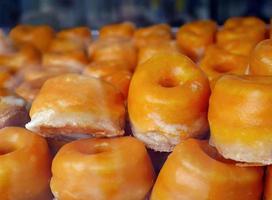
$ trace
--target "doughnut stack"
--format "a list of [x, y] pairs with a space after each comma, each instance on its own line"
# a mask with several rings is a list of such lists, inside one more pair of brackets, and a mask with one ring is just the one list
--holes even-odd
[[106, 25], [101, 28], [98, 36], [94, 36], [89, 28], [84, 26], [65, 29], [58, 31], [46, 25], [18, 25], [10, 30], [8, 34], [0, 31], [0, 200], [7, 200], [195, 200], [272, 200], [272, 48], [271, 29], [261, 20], [255, 17], [234, 17], [227, 20], [222, 26], [211, 20], [200, 20], [187, 23], [181, 26], [175, 34], [168, 24], [159, 24], [138, 28], [132, 22], [126, 22]]

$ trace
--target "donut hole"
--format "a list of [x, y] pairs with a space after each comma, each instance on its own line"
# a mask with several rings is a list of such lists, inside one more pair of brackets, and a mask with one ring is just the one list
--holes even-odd
[[79, 151], [84, 154], [92, 155], [104, 153], [109, 151], [110, 149], [109, 143], [103, 142], [102, 143], [96, 144], [95, 145], [90, 147], [91, 146], [87, 146], [83, 145], [79, 147]]
[[15, 151], [16, 150], [15, 146], [14, 146], [10, 144], [4, 146], [0, 146], [0, 156], [3, 155], [11, 153]]
[[231, 164], [235, 164], [236, 162], [232, 160], [228, 159], [226, 159], [216, 150], [217, 149], [213, 147], [208, 144], [208, 142], [205, 142], [200, 145], [200, 146], [204, 153], [211, 158], [217, 161], [224, 163]]
[[164, 71], [162, 72], [158, 82], [161, 87], [167, 88], [171, 88], [176, 87], [180, 85], [180, 80], [178, 78], [179, 72], [180, 71], [174, 68], [169, 71]]
[[223, 64], [215, 65], [213, 68], [216, 72], [221, 73], [227, 73], [233, 70], [233, 66], [229, 64], [225, 63], [227, 64]]

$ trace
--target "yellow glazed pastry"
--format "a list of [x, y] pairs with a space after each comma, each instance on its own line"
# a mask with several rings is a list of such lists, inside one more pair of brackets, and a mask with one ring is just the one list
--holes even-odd
[[210, 89], [208, 80], [202, 71], [186, 56], [179, 54], [160, 54], [151, 58], [147, 61], [137, 67], [137, 69], [132, 78], [129, 90], [128, 103], [128, 110], [130, 121], [134, 136], [145, 142], [147, 146], [157, 151], [171, 151], [175, 145], [184, 139], [192, 137], [203, 137], [207, 133], [208, 127], [207, 117], [208, 101], [210, 93]]

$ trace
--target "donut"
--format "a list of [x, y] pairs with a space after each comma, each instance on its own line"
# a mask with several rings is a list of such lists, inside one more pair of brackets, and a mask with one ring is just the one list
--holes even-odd
[[129, 89], [128, 100], [128, 112], [131, 126], [134, 136], [143, 141], [150, 148], [156, 151], [171, 151], [176, 144], [181, 140], [193, 137], [201, 137], [205, 136], [208, 129], [207, 113], [210, 90], [208, 79], [203, 73], [189, 58], [184, 55], [178, 54], [159, 54], [154, 56], [144, 63], [138, 66], [132, 78]]
[[264, 195], [264, 200], [272, 200], [272, 173], [271, 169], [272, 171], [272, 167], [271, 165], [267, 167], [266, 170], [265, 184]]
[[16, 46], [20, 46], [26, 44], [31, 44], [42, 52], [46, 52], [48, 45], [54, 37], [55, 35], [54, 30], [50, 27], [46, 25], [33, 26], [31, 25], [17, 25], [10, 31], [9, 36], [12, 41]]
[[266, 39], [268, 40], [264, 40], [257, 44], [257, 45], [252, 52], [249, 58], [250, 72], [250, 74], [255, 75], [272, 75], [272, 52], [271, 54], [272, 47], [272, 39]]
[[117, 138], [110, 138], [104, 139], [100, 138], [86, 139], [78, 140], [67, 144], [62, 147], [54, 158], [52, 165], [52, 171], [53, 175], [50, 183], [51, 189], [56, 199], [63, 200], [67, 199], [72, 200], [84, 199], [107, 200], [136, 200], [145, 199], [153, 184], [154, 178], [154, 171], [149, 157], [143, 143], [132, 137], [121, 137]]
[[132, 74], [127, 67], [126, 63], [117, 60], [114, 60], [110, 61], [102, 61], [94, 62], [87, 66], [84, 71], [84, 74], [87, 75], [97, 78], [99, 78], [111, 84], [116, 88], [124, 95], [125, 99], [127, 98], [129, 86], [132, 75]]
[[26, 128], [47, 137], [59, 137], [74, 138], [95, 136], [100, 137], [107, 137], [123, 135], [124, 134], [125, 108], [123, 95], [115, 88], [111, 85], [98, 79], [82, 75], [74, 74], [65, 74], [47, 80], [43, 85], [39, 93], [34, 100], [31, 107], [30, 112], [31, 121], [26, 126]]
[[7, 200], [45, 200], [52, 199], [50, 192], [49, 183], [51, 175], [50, 170], [50, 166], [51, 164], [49, 151], [45, 139], [22, 128], [14, 127], [8, 127], [0, 130], [0, 167], [1, 171], [0, 178], [1, 181], [0, 186], [0, 199]]
[[5, 54], [0, 54], [0, 66], [3, 66], [9, 69], [10, 71], [15, 72], [24, 66], [40, 64], [41, 56], [39, 52], [37, 49], [30, 45], [24, 45], [13, 51]]
[[218, 31], [216, 37], [217, 43], [220, 47], [224, 48], [229, 51], [236, 54], [248, 56], [256, 44], [260, 41], [264, 39], [265, 39], [266, 31], [266, 24], [261, 20], [255, 17], [235, 17], [228, 19], [224, 24], [222, 29]]
[[219, 79], [216, 83], [210, 98], [208, 115], [209, 125], [210, 123], [211, 142], [225, 158], [227, 158], [242, 162], [262, 164], [272, 164], [272, 159], [271, 155], [272, 141], [271, 137], [272, 131], [272, 127], [270, 122], [272, 118], [272, 77], [267, 76], [225, 75]]
[[214, 21], [208, 20], [198, 20], [200, 21], [195, 21], [182, 25], [179, 29], [176, 36], [177, 38], [177, 42], [182, 51], [189, 57], [193, 60], [196, 61], [200, 59], [203, 55], [207, 47], [215, 42], [215, 34], [217, 30], [217, 25]]
[[215, 83], [217, 79], [226, 74], [233, 74], [242, 75], [247, 73], [248, 69], [248, 61], [247, 57], [231, 53], [215, 45], [213, 45], [208, 47], [204, 56], [201, 60], [199, 64], [200, 67], [207, 76], [210, 82], [211, 88], [213, 88]]
[[112, 37], [112, 36], [116, 37], [123, 37], [132, 38], [136, 28], [134, 24], [130, 22], [122, 22], [124, 23], [115, 24], [111, 24], [103, 26], [99, 31], [99, 38]]
[[50, 68], [50, 67], [54, 68], [58, 68], [72, 72], [81, 72], [83, 69], [88, 63], [88, 59], [85, 53], [81, 51], [71, 51], [73, 52], [59, 53], [44, 53], [42, 59], [42, 65], [45, 67]]
[[112, 60], [119, 60], [125, 62], [127, 62], [127, 64], [130, 68], [131, 71], [135, 68], [137, 61], [137, 52], [135, 47], [131, 41], [131, 40], [127, 38], [115, 37], [106, 37], [108, 38], [99, 39], [91, 44], [88, 49], [88, 53], [91, 60], [95, 62], [95, 61]]
[[152, 43], [157, 43], [163, 41], [168, 41], [172, 40], [172, 37], [171, 28], [169, 25], [165, 24], [157, 24], [155, 25], [154, 25], [147, 27], [140, 28], [135, 31], [133, 38], [135, 44], [138, 48], [142, 47], [147, 46]]
[[243, 199], [252, 200], [257, 200], [261, 199], [262, 191], [262, 187], [263, 167], [243, 167], [237, 166], [235, 162], [225, 159], [211, 146], [204, 140], [188, 139], [177, 145], [166, 161], [156, 180], [151, 196], [151, 200], [169, 200], [192, 199], [227, 200], [239, 200]]
[[181, 53], [181, 51], [176, 42], [174, 41], [162, 41], [164, 42], [152, 43], [147, 46], [140, 47], [138, 53], [138, 65], [143, 63], [153, 56], [157, 54], [170, 53]]

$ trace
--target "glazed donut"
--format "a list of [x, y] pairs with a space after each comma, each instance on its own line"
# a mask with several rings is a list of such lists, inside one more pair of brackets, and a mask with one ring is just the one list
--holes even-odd
[[99, 38], [112, 37], [123, 37], [132, 38], [136, 28], [134, 24], [130, 22], [122, 22], [124, 23], [114, 24], [110, 24], [102, 27], [99, 32]]
[[217, 42], [219, 46], [226, 49], [227, 50], [237, 54], [242, 55], [248, 56], [251, 51], [258, 42], [264, 39], [265, 39], [266, 31], [266, 24], [261, 20], [257, 18], [253, 17], [235, 17], [227, 20], [221, 30], [219, 30], [216, 36]]
[[153, 56], [157, 54], [172, 53], [181, 53], [181, 51], [175, 41], [162, 41], [164, 42], [152, 43], [147, 46], [140, 47], [138, 53], [138, 65], [143, 63]]
[[72, 72], [81, 72], [83, 69], [88, 63], [88, 59], [84, 52], [80, 51], [71, 51], [73, 52], [59, 53], [44, 53], [42, 59], [42, 65], [45, 67], [50, 68], [50, 67], [54, 68], [58, 68]]
[[192, 137], [204, 137], [208, 129], [207, 113], [208, 107], [208, 101], [210, 93], [209, 81], [199, 68], [186, 56], [179, 54], [159, 54], [154, 56], [144, 63], [138, 66], [132, 78], [130, 85], [128, 99], [128, 111], [131, 125], [134, 136], [145, 142], [148, 147], [157, 151], [171, 151], [175, 145], [184, 139]]
[[181, 26], [177, 33], [177, 41], [179, 46], [184, 53], [193, 60], [197, 61], [203, 56], [205, 51], [207, 47], [215, 42], [215, 34], [217, 30], [217, 25], [214, 21], [208, 20], [198, 20], [200, 21], [196, 21], [189, 23], [184, 24], [186, 25]]
[[272, 118], [272, 77], [264, 76], [251, 76], [225, 75], [217, 81], [210, 98], [208, 117], [210, 126], [211, 138], [211, 142], [225, 158], [227, 158], [243, 162], [263, 164], [272, 164], [272, 159], [271, 155], [272, 143], [271, 134], [272, 127], [270, 122]]
[[144, 200], [153, 184], [154, 178], [153, 168], [151, 162], [144, 145], [133, 137], [118, 137], [120, 138], [96, 139], [88, 139], [78, 140], [67, 144], [62, 147], [53, 160], [52, 169], [53, 176], [50, 183], [51, 189], [56, 199], [61, 200], [69, 199], [70, 200], [86, 199], [93, 200]]
[[255, 47], [250, 56], [250, 74], [255, 75], [272, 75], [272, 52], [271, 54], [272, 48], [272, 39], [268, 39], [263, 41], [262, 41]]
[[40, 63], [41, 57], [40, 53], [37, 50], [37, 49], [32, 46], [28, 45], [23, 45], [25, 46], [21, 46], [19, 49], [9, 53], [4, 54], [0, 54], [0, 66], [3, 66], [9, 69], [10, 69], [10, 71], [14, 72], [23, 67], [24, 66], [32, 65], [36, 65]]
[[239, 200], [243, 199], [252, 200], [260, 200], [262, 193], [262, 187], [263, 167], [242, 167], [235, 165], [235, 162], [229, 160], [225, 160], [213, 147], [209, 146], [208, 142], [193, 139], [189, 139], [178, 144], [168, 158], [160, 172], [152, 191], [151, 200], [179, 200], [183, 199], [198, 200], [202, 199], [217, 200]]
[[0, 167], [1, 171], [0, 176], [1, 183], [0, 184], [0, 199], [5, 200], [48, 200], [52, 198], [50, 193], [49, 182], [51, 176], [50, 169], [51, 162], [48, 147], [46, 142], [43, 138], [28, 131], [22, 128], [10, 127], [0, 130]]
[[121, 93], [111, 85], [98, 79], [76, 74], [67, 74], [48, 79], [43, 85], [38, 95], [34, 100], [31, 107], [30, 112], [31, 121], [26, 126], [26, 128], [47, 137], [61, 137], [61, 136], [73, 138], [94, 136], [101, 137], [107, 137], [123, 135], [124, 131], [125, 106], [123, 97]]
[[272, 167], [271, 165], [267, 167], [266, 170], [265, 184], [264, 197], [263, 199], [266, 200], [272, 200], [272, 173], [271, 169], [272, 171]]
[[51, 27], [44, 25], [37, 26], [27, 25], [18, 25], [12, 29], [9, 34], [9, 36], [12, 41], [16, 46], [20, 46], [25, 44], [27, 43], [32, 45], [42, 52], [46, 52], [48, 45], [54, 37], [55, 34], [53, 29]]
[[219, 78], [223, 75], [228, 74], [233, 74], [242, 75], [247, 73], [248, 69], [248, 61], [247, 57], [234, 54], [227, 51], [215, 45], [209, 46], [203, 58], [200, 62], [199, 66], [207, 76], [210, 82], [210, 85], [212, 89], [218, 78]]
[[91, 44], [88, 49], [89, 56], [92, 61], [114, 60], [119, 60], [125, 62], [127, 62], [127, 67], [128, 65], [131, 71], [135, 68], [137, 61], [137, 53], [136, 49], [130, 39], [118, 37], [108, 37], [103, 39], [99, 39]]
[[153, 25], [148, 27], [140, 28], [135, 31], [133, 38], [135, 44], [138, 48], [142, 47], [147, 46], [152, 43], [158, 43], [164, 41], [168, 41], [172, 40], [172, 37], [171, 28], [169, 25], [165, 24], [156, 24], [158, 25]]
[[127, 69], [127, 65], [124, 63], [120, 61], [114, 60], [110, 61], [102, 61], [94, 62], [89, 65], [85, 68], [84, 73], [86, 75], [92, 76], [96, 78], [99, 78], [111, 84], [115, 87], [124, 95], [125, 99], [127, 98], [129, 86], [132, 75], [132, 73]]

